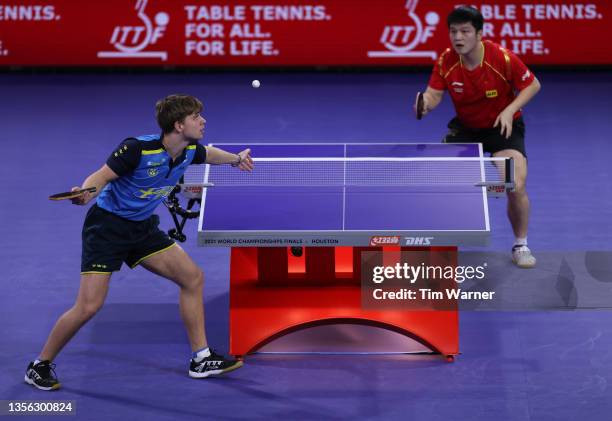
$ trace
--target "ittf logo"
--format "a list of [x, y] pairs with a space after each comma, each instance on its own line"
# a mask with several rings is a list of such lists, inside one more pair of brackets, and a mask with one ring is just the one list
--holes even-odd
[[434, 61], [437, 57], [437, 53], [433, 51], [418, 50], [418, 47], [426, 44], [433, 36], [436, 28], [440, 20], [440, 16], [434, 11], [427, 12], [424, 17], [424, 23], [421, 17], [415, 13], [420, 0], [406, 0], [405, 7], [407, 11], [407, 19], [403, 19], [399, 24], [389, 24], [385, 26], [379, 40], [384, 49], [380, 51], [368, 51], [368, 57], [375, 58], [401, 58], [408, 57], [412, 58], [423, 57], [430, 58]]
[[163, 36], [168, 26], [170, 18], [169, 14], [165, 12], [157, 12], [152, 20], [145, 12], [148, 0], [136, 0], [135, 10], [136, 16], [140, 21], [140, 25], [117, 25], [114, 29], [110, 38], [110, 43], [115, 50], [109, 51], [100, 51], [97, 55], [98, 58], [157, 58], [163, 61], [167, 61], [168, 51], [150, 51], [149, 47], [156, 44]]
[[400, 237], [398, 236], [373, 236], [370, 240], [370, 246], [388, 246], [399, 245], [400, 243]]
[[486, 97], [489, 98], [494, 98], [498, 96], [498, 91], [494, 89], [495, 90], [487, 90], [486, 93]]

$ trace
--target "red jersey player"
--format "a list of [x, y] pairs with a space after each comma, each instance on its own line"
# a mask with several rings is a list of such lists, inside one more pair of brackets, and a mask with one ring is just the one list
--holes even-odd
[[477, 9], [463, 6], [453, 10], [448, 16], [447, 21], [452, 46], [441, 54], [435, 65], [427, 88], [424, 94], [424, 116], [441, 102], [445, 90], [449, 92], [457, 114], [448, 124], [449, 132], [443, 140], [448, 143], [478, 142], [483, 144], [483, 150], [495, 157], [513, 157], [515, 165], [515, 192], [508, 192], [508, 215], [516, 238], [512, 250], [512, 260], [518, 267], [529, 268], [535, 266], [536, 260], [527, 246], [527, 237], [530, 206], [526, 190], [527, 164], [524, 136], [525, 128], [520, 109], [531, 100], [540, 89], [540, 84], [533, 74], [516, 55], [497, 44], [482, 40], [483, 17]]

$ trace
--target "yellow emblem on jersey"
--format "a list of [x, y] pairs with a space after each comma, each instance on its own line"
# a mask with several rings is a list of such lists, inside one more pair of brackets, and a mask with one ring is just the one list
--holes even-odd
[[140, 190], [134, 193], [137, 197], [144, 199], [157, 199], [162, 197], [166, 197], [174, 188], [174, 186], [166, 186], [164, 187], [154, 188], [150, 188], [146, 190]]
[[498, 96], [498, 91], [495, 89], [491, 90], [487, 90], [486, 93], [486, 97], [489, 98], [494, 98]]

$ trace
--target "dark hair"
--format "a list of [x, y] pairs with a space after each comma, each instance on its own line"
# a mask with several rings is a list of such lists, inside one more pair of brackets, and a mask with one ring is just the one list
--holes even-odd
[[457, 24], [470, 23], [473, 25], [477, 32], [483, 29], [484, 20], [483, 16], [478, 9], [468, 6], [461, 6], [456, 8], [448, 15], [447, 20], [447, 25], [449, 29], [452, 24]]
[[188, 116], [192, 114], [201, 112], [203, 106], [200, 100], [190, 95], [180, 94], [173, 94], [157, 101], [156, 106], [156, 119], [164, 134], [169, 133], [173, 131], [175, 122], [181, 122]]

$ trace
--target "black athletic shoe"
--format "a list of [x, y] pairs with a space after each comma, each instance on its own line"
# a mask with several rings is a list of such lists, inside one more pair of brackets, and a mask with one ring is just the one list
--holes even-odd
[[28, 384], [32, 385], [38, 389], [47, 391], [60, 389], [60, 384], [54, 370], [55, 364], [45, 360], [38, 363], [30, 362], [27, 368], [24, 380]]
[[234, 370], [240, 368], [243, 364], [243, 362], [239, 360], [225, 358], [224, 356], [217, 354], [211, 349], [211, 355], [198, 362], [191, 358], [189, 373], [189, 376], [193, 378], [203, 378], [220, 375]]

